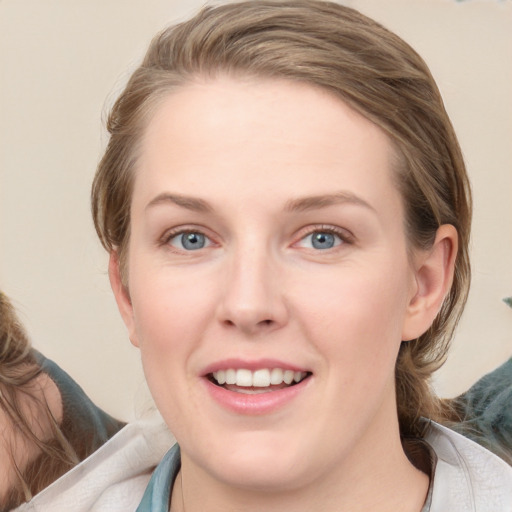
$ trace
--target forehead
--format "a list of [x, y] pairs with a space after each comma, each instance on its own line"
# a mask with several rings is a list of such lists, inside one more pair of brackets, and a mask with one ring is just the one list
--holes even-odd
[[[306, 84], [282, 80], [241, 79], [222, 76], [212, 80], [196, 81], [169, 94], [157, 108], [144, 134], [134, 187], [134, 201], [147, 201], [163, 188], [189, 195], [211, 194], [222, 204], [223, 198], [231, 200], [245, 195], [286, 200], [297, 196], [325, 194], [333, 190], [346, 190], [371, 202], [378, 202], [383, 193], [399, 198], [392, 176], [393, 147], [387, 136], [381, 129], [329, 92]], [[288, 197], [278, 197], [280, 192]]]

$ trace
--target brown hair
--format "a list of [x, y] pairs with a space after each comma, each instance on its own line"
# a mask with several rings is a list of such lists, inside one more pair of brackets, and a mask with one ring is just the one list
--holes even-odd
[[433, 242], [438, 226], [451, 223], [458, 231], [459, 243], [454, 282], [439, 314], [428, 331], [417, 339], [402, 344], [396, 367], [396, 388], [399, 420], [402, 434], [419, 434], [420, 416], [441, 420], [448, 414], [446, 409], [430, 388], [430, 375], [444, 362], [451, 337], [466, 300], [470, 277], [468, 250], [471, 216], [471, 195], [461, 151], [437, 87], [424, 61], [408, 44], [379, 24], [352, 9], [329, 2], [310, 0], [252, 0], [202, 9], [193, 19], [167, 29], [155, 37], [141, 65], [134, 73], [111, 111], [107, 126], [110, 133], [110, 140], [95, 177], [92, 190], [92, 209], [96, 230], [103, 245], [109, 251], [116, 249], [119, 253], [123, 278], [127, 284], [125, 261], [130, 233], [130, 201], [138, 145], [146, 123], [161, 98], [177, 87], [199, 76], [214, 77], [216, 73], [285, 79], [306, 83], [330, 91], [380, 127], [389, 137], [397, 151], [396, 177], [405, 204], [406, 230], [411, 247], [428, 248]]
[[[64, 436], [46, 402], [41, 397], [36, 380], [41, 373], [41, 369], [36, 360], [35, 354], [8, 298], [0, 291], [0, 407], [7, 425], [2, 425], [3, 431], [2, 442], [7, 443], [6, 448], [15, 477], [16, 482], [5, 496], [0, 496], [0, 510], [8, 510], [28, 500], [76, 464], [79, 460], [73, 448]], [[22, 443], [24, 447], [35, 448], [39, 456], [25, 467], [20, 467], [20, 462], [16, 459], [14, 446], [9, 445], [9, 439], [6, 433], [13, 429], [17, 435], [13, 438], [12, 443]], [[34, 431], [32, 421], [27, 417], [28, 411], [34, 420], [49, 426], [49, 436], [42, 440]]]

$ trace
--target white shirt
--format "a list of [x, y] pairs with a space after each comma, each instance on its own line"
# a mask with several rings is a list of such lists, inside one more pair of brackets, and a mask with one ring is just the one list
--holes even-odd
[[[16, 512], [125, 512], [136, 511], [154, 469], [175, 440], [159, 417], [151, 420], [140, 420], [128, 425], [88, 458], [41, 492], [29, 502], [17, 508]], [[424, 440], [431, 446], [437, 457], [433, 480], [431, 484], [430, 503], [423, 509], [429, 512], [512, 512], [512, 468], [502, 460], [487, 450], [468, 439], [444, 427], [432, 422], [428, 429]]]
[[143, 495], [155, 467], [164, 455], [176, 441], [160, 417], [155, 416], [148, 419], [140, 420], [127, 425], [95, 452], [38, 494], [29, 502], [18, 507], [14, 511], [25, 512], [125, 512], [135, 511]]
[[437, 456], [437, 460], [432, 487], [432, 499], [429, 512], [512, 512], [512, 467], [486, 449], [461, 435], [447, 428], [432, 422], [424, 439], [433, 449]]

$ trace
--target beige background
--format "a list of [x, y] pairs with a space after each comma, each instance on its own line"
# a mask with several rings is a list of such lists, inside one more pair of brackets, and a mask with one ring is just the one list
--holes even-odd
[[[100, 405], [113, 414], [126, 419], [134, 417], [134, 402], [144, 402], [143, 379], [137, 351], [129, 344], [113, 300], [106, 275], [106, 256], [96, 240], [89, 214], [89, 189], [94, 170], [106, 138], [101, 118], [126, 79], [128, 70], [139, 61], [152, 35], [164, 25], [193, 13], [203, 2], [195, 0], [0, 0], [0, 286], [12, 297], [36, 347], [64, 367]], [[501, 300], [512, 292], [512, 0], [354, 0], [347, 3], [372, 16], [400, 34], [424, 56], [437, 79], [461, 141], [474, 188], [475, 208], [473, 248], [474, 282], [467, 310], [456, 336], [451, 358], [435, 381], [443, 395], [453, 395], [466, 389], [474, 380], [512, 355], [512, 312]]]

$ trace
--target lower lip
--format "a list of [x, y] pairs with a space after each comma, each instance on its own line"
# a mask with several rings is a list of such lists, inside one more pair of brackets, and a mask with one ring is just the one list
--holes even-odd
[[311, 375], [297, 384], [278, 390], [254, 394], [246, 394], [228, 390], [213, 383], [206, 376], [203, 380], [210, 395], [218, 404], [227, 409], [238, 414], [247, 415], [262, 415], [271, 413], [283, 407], [289, 403], [302, 392], [304, 391], [310, 380]]

